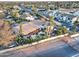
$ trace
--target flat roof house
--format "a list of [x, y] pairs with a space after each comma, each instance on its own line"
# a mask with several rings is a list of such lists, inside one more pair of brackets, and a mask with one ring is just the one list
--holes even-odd
[[25, 19], [32, 21], [33, 20], [35, 20], [33, 16], [29, 13], [25, 12], [26, 13], [22, 13], [24, 14], [19, 17]]
[[20, 33], [25, 36], [35, 34], [38, 32], [39, 32], [39, 27], [31, 22], [23, 24], [22, 23], [20, 28], [20, 25], [15, 27], [16, 31], [16, 33]]

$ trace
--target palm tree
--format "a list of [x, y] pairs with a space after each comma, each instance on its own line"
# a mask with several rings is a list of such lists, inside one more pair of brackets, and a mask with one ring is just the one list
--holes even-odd
[[22, 35], [22, 24], [20, 24], [20, 27], [19, 34]]
[[51, 35], [50, 34], [53, 29], [53, 28], [55, 25], [54, 21], [54, 17], [53, 16], [49, 18], [50, 26], [47, 27], [47, 36], [50, 37]]

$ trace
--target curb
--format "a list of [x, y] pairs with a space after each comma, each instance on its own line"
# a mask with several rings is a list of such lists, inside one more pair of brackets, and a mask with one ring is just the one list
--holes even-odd
[[[38, 42], [35, 42], [31, 44], [27, 44], [20, 46], [15, 47], [13, 48], [7, 49], [0, 51], [0, 54], [7, 52], [9, 52], [13, 50], [16, 50], [29, 47], [34, 45], [43, 43], [44, 42], [57, 39], [58, 40], [57, 38], [60, 38], [68, 35], [68, 33], [66, 34], [57, 36], [45, 39]], [[74, 35], [69, 36], [72, 37], [79, 36], [79, 34], [76, 34]]]

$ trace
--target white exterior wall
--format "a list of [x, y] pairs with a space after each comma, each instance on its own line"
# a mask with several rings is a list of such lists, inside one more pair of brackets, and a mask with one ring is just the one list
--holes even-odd
[[79, 17], [75, 17], [72, 19], [72, 23], [74, 23], [77, 19]]

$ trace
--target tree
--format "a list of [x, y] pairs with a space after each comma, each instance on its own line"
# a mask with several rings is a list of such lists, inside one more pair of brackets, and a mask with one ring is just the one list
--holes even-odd
[[20, 16], [19, 13], [19, 11], [17, 10], [12, 10], [11, 12], [11, 16], [15, 18]]
[[20, 24], [19, 36], [20, 35], [22, 35], [22, 24]]
[[79, 21], [77, 19], [74, 23], [75, 26], [79, 24]]
[[30, 44], [35, 41], [30, 37], [31, 38], [29, 38], [25, 41]]
[[71, 29], [72, 33], [75, 33], [76, 31], [76, 26], [75, 25], [71, 27], [73, 28]]
[[53, 16], [49, 18], [50, 26], [52, 26], [56, 25], [54, 22], [54, 16]]
[[58, 26], [58, 28], [56, 32], [56, 35], [60, 35], [65, 34], [69, 31], [65, 28], [66, 27]]
[[27, 43], [25, 38], [22, 37], [24, 36], [18, 35], [16, 38], [16, 42], [21, 45], [26, 44]]
[[47, 27], [47, 36], [50, 37], [50, 34], [53, 29], [53, 28], [55, 25], [54, 21], [54, 17], [53, 16], [49, 18], [50, 25]]
[[68, 32], [67, 28], [63, 27], [62, 30], [63, 34], [66, 34]]
[[36, 37], [36, 38], [37, 43], [40, 39], [40, 36], [38, 34]]
[[32, 5], [32, 9], [35, 13], [36, 10], [35, 5]]
[[4, 13], [0, 13], [0, 18], [4, 18], [5, 16], [5, 14]]
[[61, 35], [62, 33], [62, 31], [63, 30], [59, 29], [56, 31], [56, 35]]
[[23, 43], [22, 42], [22, 38], [19, 36], [16, 37], [16, 42], [19, 44]]

